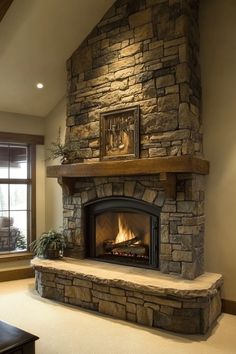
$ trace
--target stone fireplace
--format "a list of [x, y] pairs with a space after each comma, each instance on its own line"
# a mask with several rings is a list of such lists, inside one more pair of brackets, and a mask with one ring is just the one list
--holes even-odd
[[[68, 82], [67, 130], [65, 139], [80, 142], [80, 148], [72, 163], [95, 166], [93, 170], [83, 176], [67, 173], [59, 173], [64, 192], [64, 228], [69, 244], [67, 255], [79, 258], [85, 257], [87, 244], [90, 237], [85, 230], [85, 213], [87, 203], [96, 203], [103, 198], [131, 198], [134, 203], [147, 203], [151, 207], [159, 208], [159, 228], [156, 242], [159, 250], [155, 263], [161, 272], [180, 274], [185, 278], [192, 279], [203, 273], [204, 235], [204, 176], [208, 171], [207, 161], [202, 160], [202, 124], [200, 114], [201, 95], [200, 74], [198, 61], [199, 47], [198, 20], [198, 1], [164, 1], [154, 0], [138, 1], [120, 0], [115, 3], [100, 22], [67, 62]], [[106, 163], [101, 161], [103, 145], [101, 118], [110, 111], [129, 109], [139, 106], [139, 134], [138, 138], [139, 154], [132, 161], [134, 167], [129, 176], [125, 171], [119, 170], [119, 159], [110, 161], [106, 173], [97, 174], [96, 165]], [[144, 165], [135, 175], [136, 165], [149, 159], [157, 169], [152, 171]], [[173, 168], [177, 161], [188, 161], [188, 166], [178, 170]], [[160, 158], [170, 166], [159, 171], [158, 165]], [[204, 164], [204, 169], [196, 167]], [[194, 168], [192, 161], [196, 162]]]
[[[78, 260], [91, 259], [131, 266], [156, 269], [156, 277], [166, 273], [181, 281], [181, 277], [195, 282], [204, 272], [204, 177], [209, 171], [209, 163], [203, 159], [201, 108], [201, 90], [199, 60], [198, 0], [117, 0], [90, 34], [67, 61], [68, 84], [67, 103], [66, 140], [80, 142], [80, 148], [69, 164], [48, 167], [47, 177], [57, 177], [63, 189], [63, 202], [64, 230], [68, 243], [65, 256]], [[208, 284], [208, 290], [186, 290], [187, 280], [183, 283], [183, 289], [175, 290], [176, 284], [163, 286], [151, 284], [147, 287], [137, 284], [126, 283], [124, 278], [116, 281], [97, 278], [89, 274], [84, 275], [67, 272], [67, 268], [45, 265], [48, 276], [43, 275], [43, 266], [35, 262], [38, 273], [38, 290], [41, 295], [93, 309], [121, 318], [149, 325], [187, 333], [205, 333], [220, 312], [220, 299], [219, 290], [222, 283], [220, 276]], [[104, 129], [109, 129], [111, 140], [116, 132], [117, 116], [102, 120], [114, 110], [131, 111], [138, 106], [138, 137], [136, 128], [134, 136], [136, 143], [135, 148], [129, 152], [131, 159], [119, 153], [107, 152], [104, 140]], [[137, 117], [133, 120], [122, 120], [131, 122], [128, 131], [132, 134], [133, 121], [137, 126]], [[122, 149], [124, 144], [120, 140], [111, 146]], [[197, 322], [192, 326], [193, 316]], [[79, 291], [76, 286], [83, 287]]]

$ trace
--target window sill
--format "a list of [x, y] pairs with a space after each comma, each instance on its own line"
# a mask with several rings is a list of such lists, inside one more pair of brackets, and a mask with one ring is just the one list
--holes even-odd
[[15, 261], [29, 259], [31, 259], [35, 256], [30, 252], [20, 252], [15, 253], [5, 253], [0, 254], [0, 263], [9, 262]]

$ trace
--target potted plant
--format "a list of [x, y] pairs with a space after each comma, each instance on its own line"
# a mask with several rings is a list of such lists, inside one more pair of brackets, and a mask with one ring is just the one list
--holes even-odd
[[49, 159], [53, 159], [60, 158], [61, 163], [64, 164], [73, 162], [75, 158], [76, 159], [77, 155], [80, 145], [78, 141], [76, 141], [66, 140], [63, 144], [61, 137], [61, 129], [59, 128], [58, 136], [56, 140], [57, 141], [52, 142], [50, 148], [46, 149], [49, 151]]
[[65, 239], [62, 233], [58, 231], [51, 230], [47, 232], [45, 232], [41, 235], [39, 239], [37, 239], [30, 244], [32, 250], [36, 255], [36, 256], [49, 259], [54, 259], [59, 258], [63, 256], [63, 251], [66, 245]]

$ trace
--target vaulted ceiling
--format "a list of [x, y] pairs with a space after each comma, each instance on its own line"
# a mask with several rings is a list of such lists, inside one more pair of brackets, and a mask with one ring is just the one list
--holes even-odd
[[[13, 112], [23, 114], [45, 117], [55, 106], [66, 93], [66, 61], [97, 23], [115, 0], [14, 0], [8, 10], [6, 4], [12, 2], [8, 0], [0, 0], [0, 21], [1, 19], [1, 2], [6, 13], [0, 23], [0, 111]], [[38, 82], [44, 83], [44, 88], [40, 90], [35, 87]]]

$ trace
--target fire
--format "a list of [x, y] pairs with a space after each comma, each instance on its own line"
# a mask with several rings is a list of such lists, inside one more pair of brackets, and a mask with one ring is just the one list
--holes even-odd
[[118, 233], [115, 240], [115, 243], [118, 243], [127, 241], [133, 239], [135, 236], [131, 229], [128, 227], [126, 219], [124, 214], [120, 213], [118, 216]]

